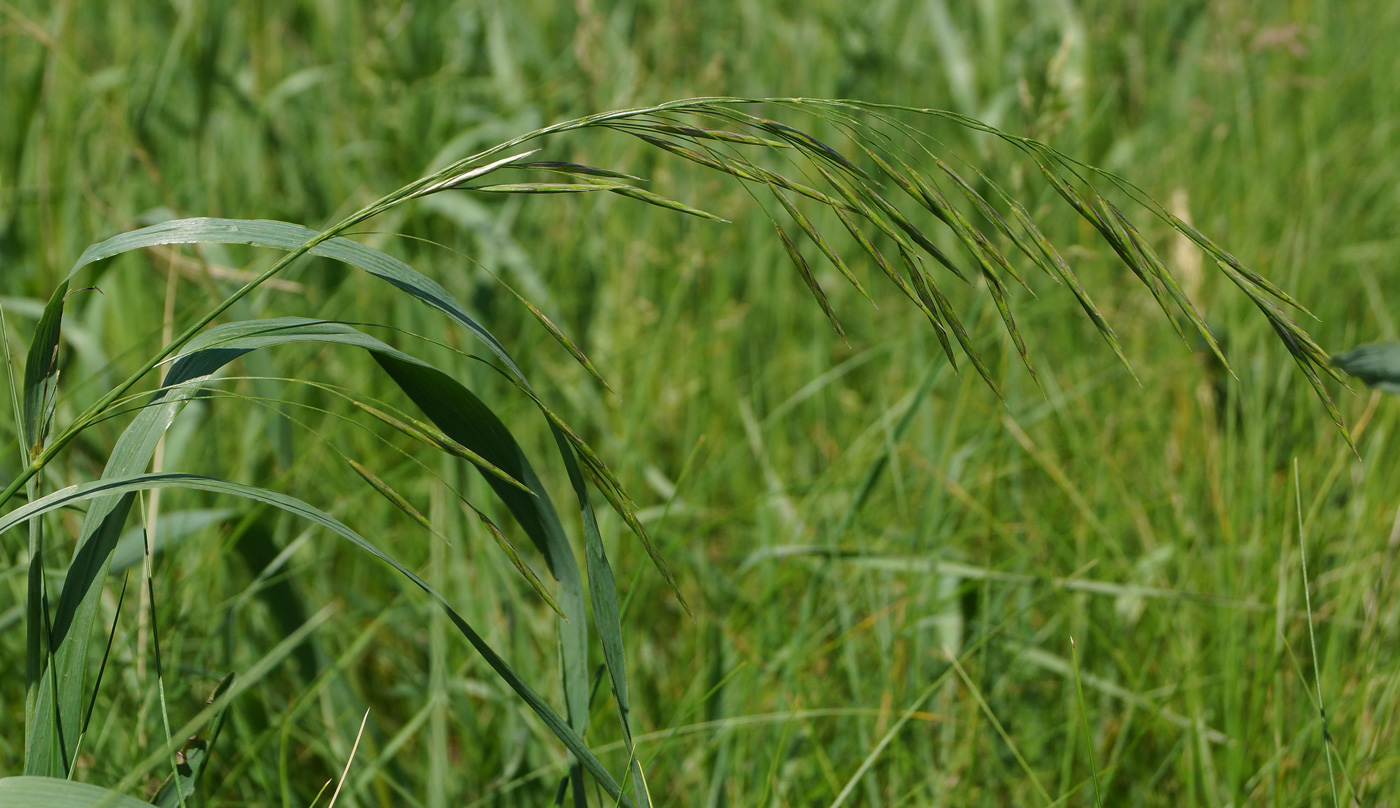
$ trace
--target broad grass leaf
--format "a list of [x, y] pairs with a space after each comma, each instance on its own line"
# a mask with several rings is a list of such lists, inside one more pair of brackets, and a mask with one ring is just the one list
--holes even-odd
[[[398, 259], [348, 239], [338, 238], [324, 239], [323, 235], [306, 227], [278, 221], [193, 218], [166, 222], [118, 235], [87, 248], [68, 276], [93, 263], [134, 249], [166, 244], [213, 243], [236, 243], [271, 247], [290, 251], [319, 240], [309, 253], [358, 267], [447, 316], [482, 342], [524, 388], [531, 388], [522, 370], [493, 334], [467, 313], [465, 307], [445, 288]], [[546, 558], [560, 586], [558, 598], [561, 607], [571, 619], [559, 627], [565, 696], [571, 721], [580, 734], [586, 725], [588, 712], [587, 622], [572, 616], [583, 614], [581, 579], [575, 559], [562, 530], [548, 532]], [[556, 427], [551, 423], [566, 468], [576, 464], [572, 451]], [[404, 198], [423, 196], [435, 186], [430, 184]], [[528, 155], [519, 155], [497, 162], [504, 164]]]
[[[580, 573], [575, 559], [556, 516], [552, 528], [530, 536], [533, 540], [544, 535], [546, 562], [559, 584], [557, 601], [569, 620], [559, 626], [562, 673], [567, 711], [574, 729], [581, 735], [587, 725], [589, 677], [587, 654], [587, 623], [584, 616]], [[255, 244], [293, 250], [320, 236], [314, 230], [282, 222], [201, 218], [169, 222], [114, 237], [87, 250], [73, 270], [123, 251], [154, 244], [206, 242]], [[333, 238], [317, 244], [310, 253], [349, 263], [389, 283], [454, 320], [480, 340], [528, 392], [533, 389], [517, 364], [493, 334], [468, 314], [463, 306], [443, 287], [397, 259], [347, 239]], [[571, 480], [582, 477], [572, 446], [557, 424], [551, 421], [550, 427]], [[586, 488], [574, 487], [582, 511], [591, 510]], [[684, 601], [677, 588], [672, 586], [679, 600]]]
[[[104, 478], [122, 478], [144, 470], [161, 435], [210, 375], [229, 362], [261, 347], [309, 341], [345, 344], [369, 350], [416, 404], [452, 439], [472, 449], [530, 488], [529, 494], [491, 474], [482, 474], [544, 555], [560, 585], [559, 603], [570, 623], [565, 636], [578, 638], [580, 660], [586, 650], [586, 638], [573, 627], [585, 622], [579, 576], [560, 523], [543, 486], [509, 431], [487, 406], [449, 376], [346, 325], [302, 318], [282, 318], [224, 324], [198, 335], [172, 363], [164, 386], [121, 435], [104, 471]], [[117, 539], [131, 507], [133, 494], [102, 497], [90, 505], [54, 619], [55, 677], [43, 677], [39, 692], [40, 715], [51, 715], [56, 702], [58, 719], [34, 722], [30, 748], [49, 751], [31, 756], [32, 773], [48, 773], [55, 752], [61, 761], [69, 761], [78, 732], [78, 712], [84, 688], [86, 650], [90, 642], [96, 606]], [[56, 677], [61, 684], [55, 700], [50, 683]], [[580, 675], [586, 700], [586, 673]]]
[[44, 776], [14, 776], [0, 779], [0, 804], [9, 808], [150, 808], [151, 804], [92, 784]]

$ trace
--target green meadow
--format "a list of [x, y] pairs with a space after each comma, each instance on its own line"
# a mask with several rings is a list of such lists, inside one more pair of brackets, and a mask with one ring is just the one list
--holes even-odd
[[426, 2], [11, 2], [0, 2], [0, 288], [6, 379], [0, 390], [0, 713], [0, 805], [327, 806], [1386, 806], [1400, 794], [1400, 401], [1330, 368], [1327, 355], [1399, 336], [1400, 3], [1021, 0]]

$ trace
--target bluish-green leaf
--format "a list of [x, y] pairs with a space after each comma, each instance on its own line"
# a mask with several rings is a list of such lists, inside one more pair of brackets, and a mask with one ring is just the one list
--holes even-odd
[[1357, 377], [1370, 386], [1389, 393], [1400, 394], [1400, 343], [1391, 342], [1361, 346], [1331, 358], [1332, 364], [1348, 374]]

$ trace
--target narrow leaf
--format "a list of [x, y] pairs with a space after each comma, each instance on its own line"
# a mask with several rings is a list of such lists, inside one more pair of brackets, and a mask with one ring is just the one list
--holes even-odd
[[[214, 747], [219, 737], [228, 704], [224, 702], [217, 710], [210, 722], [209, 736], [207, 740], [193, 737], [184, 744], [177, 756], [177, 772], [167, 779], [151, 803], [161, 808], [177, 808], [192, 796], [202, 775], [207, 768]], [[231, 672], [223, 677], [205, 704], [213, 705], [232, 688], [236, 680], [235, 674]]]

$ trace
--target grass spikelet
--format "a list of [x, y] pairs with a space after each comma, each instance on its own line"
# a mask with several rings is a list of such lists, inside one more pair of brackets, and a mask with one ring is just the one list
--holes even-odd
[[866, 254], [870, 256], [883, 273], [896, 285], [899, 290], [926, 314], [932, 315], [906, 281], [885, 258], [844, 209], [837, 207], [832, 209], [852, 237]]
[[1073, 184], [1067, 181], [1056, 171], [1050, 165], [1047, 158], [1038, 151], [1031, 151], [1030, 153], [1042, 174], [1050, 183], [1054, 189], [1080, 216], [1086, 220], [1103, 234], [1105, 226], [1089, 202]]
[[767, 119], [758, 119], [759, 126], [807, 152], [815, 154], [855, 175], [867, 180], [873, 181], [872, 177], [834, 149], [810, 135], [785, 124]]
[[1024, 280], [996, 246], [955, 207], [949, 203], [941, 192], [918, 172], [900, 161], [917, 188], [928, 209], [951, 229], [984, 268], [984, 271], [992, 271], [993, 267], [1001, 269], [1009, 275], [1027, 291], [1031, 291]]
[[1233, 375], [1230, 366], [1214, 336], [1193, 303], [1181, 288], [1179, 284], [1151, 247], [1117, 206], [1105, 201], [1107, 207], [1128, 238], [1130, 244], [1175, 301], [1178, 307], [1190, 321], [1200, 336], [1208, 345], [1219, 362]]
[[396, 507], [429, 532], [445, 542], [450, 543], [431, 523], [422, 513], [397, 491], [368, 469], [353, 459], [346, 458], [346, 461], [354, 471], [372, 487]]
[[1238, 273], [1244, 280], [1314, 319], [1319, 319], [1309, 310], [1267, 279], [1255, 272], [1191, 225], [1167, 210], [1166, 215], [1172, 226], [1185, 235], [1213, 258], [1227, 274]]
[[582, 464], [583, 469], [613, 508], [623, 519], [633, 533], [641, 540], [643, 547], [654, 566], [657, 569], [687, 615], [693, 616], [693, 612], [666, 560], [659, 551], [649, 533], [637, 517], [634, 503], [621, 491], [607, 484], [593, 464], [587, 461]]
[[747, 134], [721, 130], [689, 126], [666, 124], [652, 124], [651, 129], [669, 134], [692, 138], [718, 141], [737, 144], [758, 146], [766, 148], [787, 149], [793, 147], [787, 143]]
[[600, 192], [632, 187], [619, 183], [591, 182], [593, 183], [508, 183], [459, 187], [458, 190], [486, 193], [519, 194], [560, 194]]
[[864, 152], [872, 159], [881, 170], [885, 176], [889, 178], [911, 198], [923, 205], [927, 204], [923, 197], [910, 180], [892, 166], [877, 153], [865, 147]]
[[[948, 327], [944, 322], [937, 300], [929, 287], [932, 285], [917, 268], [910, 265], [910, 273], [913, 288], [919, 300], [921, 310], [924, 311], [934, 329], [941, 348], [947, 357], [954, 371], [958, 372], [959, 368], [955, 353], [949, 341]], [[901, 250], [901, 255], [909, 264], [908, 253]]]
[[868, 197], [880, 208], [882, 213], [892, 221], [922, 249], [962, 281], [970, 283], [968, 277], [928, 238], [903, 216], [895, 206], [873, 190], [867, 187]]
[[1128, 235], [1108, 208], [1109, 203], [1097, 194], [1091, 202], [1072, 184], [1063, 179], [1050, 165], [1047, 158], [1039, 149], [1030, 152], [1043, 175], [1062, 198], [1095, 228], [1120, 258], [1149, 290], [1179, 336], [1185, 341], [1186, 337], [1167, 302], [1162, 282], [1155, 272], [1147, 264], [1144, 256], [1139, 256]]
[[733, 159], [707, 155], [660, 137], [628, 127], [615, 127], [620, 131], [625, 132], [651, 145], [716, 171], [724, 172], [741, 179], [760, 181], [758, 176], [739, 167]]
[[988, 221], [1024, 255], [1057, 284], [1060, 280], [1047, 258], [1041, 253], [1030, 246], [1020, 234], [1015, 231], [993, 205], [989, 202], [947, 164], [936, 156], [930, 156], [935, 164], [956, 184], [966, 197]]
[[704, 154], [662, 138], [628, 128], [619, 129], [657, 147], [709, 168], [752, 182], [766, 182], [794, 192], [834, 208], [844, 207], [845, 203], [809, 186], [792, 180], [780, 174], [762, 168], [734, 155], [725, 156], [712, 152]]
[[1010, 209], [1032, 243], [1042, 255], [1059, 280], [1069, 287], [1085, 313], [1135, 380], [1139, 381], [1121, 347], [1111, 326], [1099, 311], [1076, 274], [1049, 240], [1045, 238], [1024, 207], [1011, 199]]
[[773, 195], [793, 218], [806, 235], [813, 241], [828, 260], [867, 300], [873, 301], [862, 285], [840, 256], [826, 241], [820, 234], [805, 215], [792, 204], [780, 190], [772, 188]]
[[568, 619], [535, 571], [525, 562], [517, 549], [491, 519], [473, 505], [464, 499], [460, 499], [463, 509], [471, 512], [487, 530], [501, 550], [505, 552], [512, 564], [530, 586], [560, 618], [567, 623]]
[[1333, 400], [1323, 383], [1319, 369], [1334, 379], [1342, 381], [1339, 372], [1332, 364], [1329, 356], [1314, 340], [1275, 305], [1247, 283], [1237, 281], [1237, 285], [1254, 303], [1267, 319], [1322, 403], [1334, 425], [1340, 430], [1353, 453], [1358, 452], [1352, 436]]
[[813, 275], [809, 266], [796, 246], [779, 225], [773, 224], [793, 264], [797, 268], [809, 290], [818, 303], [827, 319], [839, 337], [849, 346], [844, 331], [835, 314], [826, 295]]
[[1005, 284], [984, 263], [983, 275], [1000, 316], [1017, 352], [1036, 385], [1040, 387], [1039, 376], [1030, 358], [1028, 349], [1018, 328], [1008, 302]]
[[[900, 252], [917, 290], [948, 325], [965, 354], [983, 380], [1000, 399], [1004, 398], [990, 370], [983, 361], [973, 345], [969, 336], [947, 299], [934, 281], [925, 274], [908, 253]], [[945, 347], [945, 351], [949, 351], [945, 341], [941, 339]]]
[[517, 163], [511, 167], [519, 169], [544, 171], [574, 176], [592, 177], [640, 182], [646, 182], [643, 178], [628, 174], [611, 170], [569, 162], [559, 161], [536, 161], [525, 163]]
[[687, 613], [692, 613], [670, 568], [648, 532], [637, 517], [635, 503], [620, 482], [593, 449], [565, 422], [547, 406], [533, 391], [521, 388], [524, 393], [531, 398], [546, 417], [559, 431], [573, 448], [581, 462], [582, 467], [598, 489], [643, 545], [644, 549]]
[[508, 473], [470, 449], [462, 445], [432, 425], [417, 419], [411, 419], [412, 425], [359, 400], [351, 400], [353, 405], [389, 426], [415, 440], [431, 446], [471, 463], [487, 473], [533, 496], [534, 492]]
[[607, 189], [619, 195], [634, 199], [652, 205], [674, 211], [722, 223], [729, 223], [729, 220], [648, 191], [629, 186], [613, 187]]
[[1167, 297], [1166, 285], [1157, 268], [1142, 249], [1146, 245], [1130, 236], [1124, 225], [1114, 213], [1110, 203], [1102, 197], [1097, 196], [1092, 200], [1100, 215], [1096, 220], [1100, 233], [1139, 280], [1146, 286], [1180, 338], [1187, 341], [1184, 331], [1174, 314]]
[[[913, 243], [907, 240], [905, 235], [878, 213], [862, 198], [862, 194], [846, 180], [823, 165], [812, 164], [841, 196], [844, 203], [843, 209], [848, 212], [862, 216], [870, 222], [897, 245], [909, 252], [913, 253], [918, 250]], [[868, 193], [869, 189], [863, 189]]]
[[498, 276], [494, 276], [500, 285], [507, 289], [536, 319], [560, 345], [564, 347], [576, 361], [590, 373], [598, 383], [615, 396], [616, 392], [585, 354], [577, 346], [554, 322], [537, 307]]

